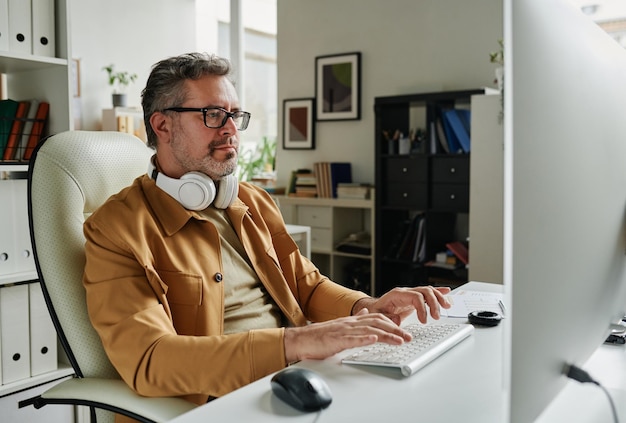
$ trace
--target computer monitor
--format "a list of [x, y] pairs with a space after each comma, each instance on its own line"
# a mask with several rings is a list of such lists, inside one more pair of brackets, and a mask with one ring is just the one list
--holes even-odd
[[607, 336], [611, 322], [623, 316], [626, 303], [626, 282], [624, 226], [626, 207], [626, 51], [567, 0], [504, 0], [505, 79], [504, 84], [505, 177], [504, 202], [504, 272], [505, 296], [510, 308], [505, 330], [505, 386], [510, 388], [508, 395], [508, 420], [514, 423], [533, 421], [556, 396], [569, 379], [561, 374], [565, 362], [581, 366]]

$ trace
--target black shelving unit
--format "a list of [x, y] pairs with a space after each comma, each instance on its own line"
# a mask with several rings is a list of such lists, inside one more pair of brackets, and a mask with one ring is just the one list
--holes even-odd
[[[485, 94], [485, 89], [468, 90], [381, 97], [375, 98], [376, 130], [375, 141], [375, 181], [377, 189], [375, 204], [375, 237], [377, 244], [375, 263], [377, 296], [397, 286], [442, 285], [456, 285], [467, 281], [467, 268], [444, 269], [425, 265], [430, 261], [434, 261], [437, 253], [446, 250], [445, 244], [452, 241], [466, 241], [468, 234], [469, 204], [469, 153], [445, 152], [439, 140], [436, 121], [441, 118], [441, 110], [453, 108], [470, 108], [471, 95]], [[409, 134], [416, 133], [419, 128], [423, 137], [411, 143], [410, 153], [400, 155], [397, 141], [388, 139], [395, 133]], [[417, 246], [415, 235], [411, 235], [411, 221], [416, 226], [417, 219], [423, 219], [422, 232], [425, 237], [423, 254], [415, 254], [414, 250]]]

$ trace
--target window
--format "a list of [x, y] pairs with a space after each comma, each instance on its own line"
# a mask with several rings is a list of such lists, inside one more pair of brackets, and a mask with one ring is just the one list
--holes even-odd
[[[243, 43], [244, 49], [244, 74], [243, 88], [240, 95], [244, 109], [252, 114], [251, 123], [247, 130], [241, 134], [241, 140], [244, 148], [253, 148], [265, 137], [275, 139], [277, 135], [277, 120], [278, 116], [277, 97], [277, 57], [276, 34], [276, 0], [241, 0], [242, 14], [242, 19], [244, 27]], [[219, 0], [218, 14], [217, 45], [217, 55], [230, 58], [230, 0]]]

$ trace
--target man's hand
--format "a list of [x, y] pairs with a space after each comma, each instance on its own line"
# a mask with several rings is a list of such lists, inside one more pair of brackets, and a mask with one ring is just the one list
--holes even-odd
[[324, 359], [346, 349], [368, 345], [377, 342], [383, 342], [398, 345], [411, 339], [411, 335], [403, 330], [390, 319], [379, 313], [371, 313], [366, 309], [361, 309], [356, 315], [319, 323], [315, 323], [302, 327], [286, 328], [284, 338], [285, 353], [287, 362], [293, 362], [305, 359]]
[[386, 316], [398, 325], [413, 312], [417, 313], [418, 320], [422, 323], [426, 323], [429, 311], [432, 318], [439, 319], [440, 315], [440, 307], [449, 308], [450, 305], [445, 296], [450, 292], [450, 288], [444, 287], [421, 286], [412, 288], [395, 288], [379, 298], [363, 298], [356, 303], [353, 309], [353, 314], [358, 313], [361, 309], [366, 308], [371, 312], [384, 314]]

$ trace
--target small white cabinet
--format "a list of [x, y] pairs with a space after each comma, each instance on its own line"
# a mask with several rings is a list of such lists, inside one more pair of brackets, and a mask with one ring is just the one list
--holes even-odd
[[[310, 227], [311, 259], [321, 272], [340, 284], [372, 294], [375, 292], [375, 284], [372, 258], [375, 253], [375, 243], [372, 232], [374, 215], [373, 198], [365, 200], [326, 198], [312, 198], [277, 196], [276, 198], [286, 223], [306, 226]], [[346, 241], [356, 248], [342, 248]]]

